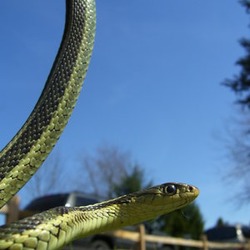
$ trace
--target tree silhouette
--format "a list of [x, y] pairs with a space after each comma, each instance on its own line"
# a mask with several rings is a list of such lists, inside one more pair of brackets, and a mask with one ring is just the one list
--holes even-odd
[[[245, 56], [236, 61], [236, 65], [240, 67], [240, 72], [231, 79], [227, 79], [222, 83], [228, 87], [236, 93], [237, 101], [236, 103], [242, 108], [239, 110], [241, 117], [241, 121], [237, 124], [238, 128], [233, 127], [233, 132], [230, 131], [229, 138], [228, 148], [229, 152], [229, 158], [232, 163], [232, 165], [227, 174], [222, 177], [231, 182], [236, 180], [237, 185], [240, 191], [236, 195], [237, 197], [236, 202], [241, 205], [250, 202], [250, 184], [249, 180], [250, 174], [250, 122], [249, 124], [250, 118], [249, 114], [250, 108], [250, 38], [242, 38], [240, 41], [241, 46], [243, 47], [246, 52]], [[250, 0], [243, 0], [239, 2], [246, 8], [247, 13], [250, 13]]]
[[78, 171], [86, 174], [82, 179], [86, 182], [86, 180], [90, 180], [89, 185], [92, 189], [87, 191], [93, 193], [98, 196], [107, 199], [112, 198], [132, 192], [137, 191], [148, 186], [151, 182], [146, 183], [146, 178], [144, 174], [143, 168], [138, 164], [133, 162], [131, 155], [127, 152], [120, 149], [116, 146], [103, 145], [97, 149], [95, 153], [91, 155], [87, 153], [81, 160], [81, 168], [85, 171]]
[[143, 169], [138, 165], [134, 165], [132, 169], [131, 173], [128, 174], [122, 177], [121, 182], [113, 186], [113, 189], [115, 196], [119, 196], [134, 192], [138, 191], [139, 190], [147, 188], [151, 186], [152, 186], [152, 181], [149, 181], [146, 185], [145, 181], [145, 177]]
[[[246, 55], [238, 60], [235, 64], [240, 67], [240, 71], [238, 75], [234, 76], [233, 79], [226, 79], [223, 84], [231, 88], [235, 93], [239, 95], [238, 103], [247, 108], [250, 109], [250, 39], [244, 38], [243, 37], [240, 41], [241, 46], [245, 49], [246, 53]], [[242, 0], [244, 1], [240, 1], [243, 6], [246, 7], [247, 12], [249, 13], [250, 11], [250, 4], [249, 0]]]
[[166, 215], [163, 217], [164, 223], [162, 227], [163, 230], [169, 235], [177, 237], [185, 237], [195, 239], [200, 239], [201, 236], [203, 232], [204, 225], [204, 221], [202, 215], [198, 206], [196, 203], [192, 203], [181, 210], [176, 211]]

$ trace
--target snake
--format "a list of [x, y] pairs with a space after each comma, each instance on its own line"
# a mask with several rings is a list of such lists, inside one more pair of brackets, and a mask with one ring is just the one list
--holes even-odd
[[[50, 72], [41, 94], [33, 110], [22, 127], [4, 148], [0, 151], [0, 207], [6, 204], [22, 187], [26, 183], [42, 164], [53, 148], [64, 129], [74, 108], [87, 72], [94, 44], [96, 27], [96, 9], [94, 0], [66, 0], [65, 25], [61, 43]], [[157, 186], [92, 205], [76, 207], [57, 207], [0, 227], [0, 249], [19, 250], [47, 250], [58, 249], [75, 239], [106, 231], [115, 229], [149, 220], [183, 207], [192, 202], [199, 195], [199, 189], [194, 186], [182, 183], [169, 182]]]

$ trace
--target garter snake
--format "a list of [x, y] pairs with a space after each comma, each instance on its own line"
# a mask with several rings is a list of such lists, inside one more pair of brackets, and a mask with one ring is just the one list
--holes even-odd
[[[52, 68], [40, 97], [34, 109], [20, 130], [0, 153], [0, 206], [2, 206], [23, 186], [36, 171], [49, 154], [63, 130], [72, 112], [81, 89], [87, 70], [92, 52], [94, 42], [96, 18], [94, 0], [66, 0], [66, 18], [63, 38]], [[25, 249], [54, 249], [59, 248], [73, 239], [102, 231], [109, 230], [154, 218], [159, 215], [167, 213], [187, 205], [198, 196], [199, 190], [191, 185], [176, 183], [166, 183], [140, 192], [127, 195], [91, 206], [70, 208], [63, 207], [55, 208], [0, 228], [0, 249], [20, 250]]]

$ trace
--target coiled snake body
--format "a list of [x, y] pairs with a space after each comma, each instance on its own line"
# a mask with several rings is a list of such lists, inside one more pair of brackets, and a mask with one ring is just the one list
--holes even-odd
[[[66, 18], [64, 34], [58, 53], [42, 93], [33, 111], [21, 129], [0, 153], [0, 208], [24, 185], [40, 166], [52, 149], [63, 130], [70, 116], [81, 89], [82, 84], [86, 74], [93, 48], [95, 32], [95, 0], [66, 0]], [[0, 249], [20, 250], [25, 249], [37, 249], [42, 250], [59, 248], [74, 239], [96, 233], [101, 231], [114, 229], [154, 218], [159, 215], [167, 213], [187, 205], [198, 196], [199, 190], [192, 185], [173, 183], [166, 183], [149, 189], [93, 205], [84, 207], [70, 208], [63, 207], [55, 208], [0, 228]]]

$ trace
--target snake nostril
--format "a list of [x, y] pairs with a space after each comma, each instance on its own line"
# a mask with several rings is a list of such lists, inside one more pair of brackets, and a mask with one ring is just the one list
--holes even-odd
[[193, 186], [189, 186], [188, 189], [191, 193], [194, 189]]

